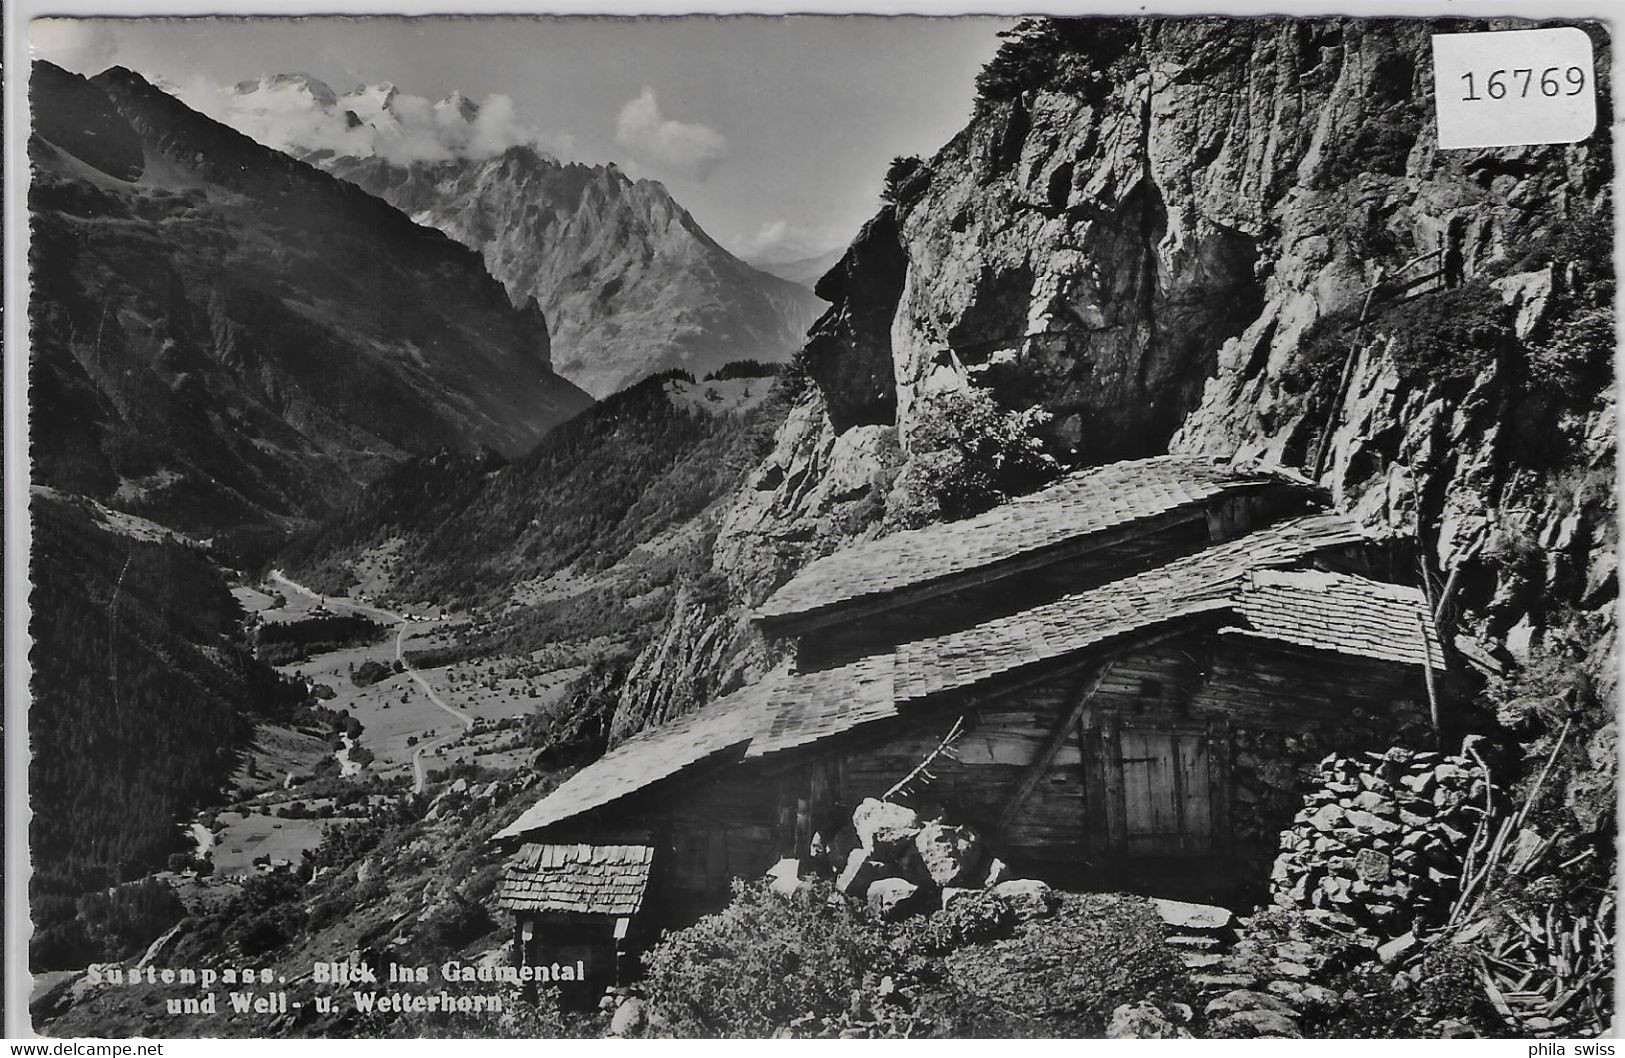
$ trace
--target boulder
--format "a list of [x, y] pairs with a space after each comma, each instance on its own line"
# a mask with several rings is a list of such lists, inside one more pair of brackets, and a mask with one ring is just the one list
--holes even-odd
[[1346, 817], [1350, 826], [1362, 833], [1374, 836], [1385, 836], [1399, 830], [1398, 825], [1369, 812], [1357, 809], [1347, 811]]
[[1400, 960], [1417, 947], [1418, 942], [1413, 932], [1408, 932], [1379, 945], [1377, 952], [1378, 957], [1384, 965], [1390, 965]]
[[971, 828], [937, 823], [928, 823], [921, 827], [914, 840], [915, 848], [925, 872], [933, 883], [940, 887], [961, 886], [969, 880], [982, 858], [981, 843], [978, 835]]
[[794, 894], [801, 884], [800, 873], [800, 860], [793, 858], [782, 858], [765, 873], [769, 881], [769, 888], [774, 892], [787, 897]]
[[984, 890], [964, 887], [944, 887], [940, 893], [940, 908], [946, 911], [955, 903], [964, 898], [981, 894]]
[[610, 1023], [609, 1035], [616, 1037], [627, 1037], [641, 1034], [647, 1022], [647, 1013], [644, 1001], [636, 997], [627, 999], [617, 1007]]
[[1274, 995], [1249, 989], [1239, 988], [1230, 991], [1208, 1003], [1204, 1010], [1205, 1015], [1211, 1018], [1235, 1012], [1251, 1010], [1265, 1010], [1289, 1016], [1295, 1016], [1293, 1008], [1280, 998]]
[[862, 848], [855, 848], [849, 854], [848, 859], [837, 878], [836, 889], [843, 894], [855, 897], [866, 894], [870, 885], [889, 873], [886, 866], [870, 859]]
[[1059, 898], [1046, 882], [1034, 879], [1019, 879], [1002, 882], [992, 888], [992, 893], [1003, 901], [1012, 909], [1018, 922], [1045, 917], [1052, 913], [1059, 902]]
[[1318, 809], [1305, 821], [1319, 831], [1329, 833], [1343, 824], [1345, 817], [1343, 809], [1334, 804], [1327, 804]]
[[1133, 1004], [1125, 1004], [1114, 1009], [1108, 1020], [1105, 1035], [1111, 1039], [1191, 1039], [1191, 1034], [1173, 1021], [1154, 1004], [1143, 1000]]
[[1290, 1016], [1273, 1011], [1260, 1009], [1251, 1009], [1226, 1015], [1209, 1025], [1209, 1032], [1213, 1037], [1242, 1039], [1253, 1038], [1302, 1038], [1297, 1026]]
[[988, 861], [981, 885], [985, 888], [992, 888], [1005, 881], [1010, 880], [1010, 868], [1000, 858], [994, 857]]
[[867, 889], [866, 900], [870, 912], [883, 921], [891, 922], [900, 920], [911, 913], [923, 892], [922, 888], [914, 883], [902, 878], [883, 878], [872, 883]]
[[919, 831], [918, 817], [914, 811], [904, 806], [867, 797], [853, 811], [853, 826], [861, 847], [874, 858], [891, 861], [912, 847], [914, 839]]
[[1231, 926], [1234, 915], [1227, 909], [1216, 906], [1153, 898], [1152, 902], [1159, 916], [1166, 925], [1183, 930], [1222, 930]]
[[1277, 980], [1266, 985], [1268, 992], [1281, 998], [1296, 1010], [1306, 1014], [1323, 1015], [1334, 1013], [1342, 1007], [1342, 998], [1335, 992], [1322, 986], [1295, 981]]
[[1388, 881], [1392, 873], [1392, 862], [1388, 856], [1373, 849], [1363, 849], [1355, 854], [1354, 865], [1356, 873], [1361, 880], [1370, 883], [1382, 883]]

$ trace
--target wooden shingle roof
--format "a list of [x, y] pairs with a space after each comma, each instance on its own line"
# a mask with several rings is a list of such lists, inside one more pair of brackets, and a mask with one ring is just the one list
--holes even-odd
[[572, 776], [498, 834], [494, 840], [504, 840], [527, 834], [638, 792], [653, 783], [676, 775], [712, 758], [740, 755], [759, 728], [766, 695], [776, 682], [775, 675], [724, 697], [701, 709], [660, 726], [639, 732]]
[[643, 904], [653, 860], [653, 847], [642, 845], [532, 844], [525, 844], [507, 863], [498, 895], [498, 906], [513, 911], [556, 911], [623, 916], [635, 914]]
[[975, 517], [904, 532], [839, 551], [810, 564], [757, 608], [755, 619], [769, 624], [838, 610], [860, 600], [878, 600], [893, 593], [955, 578], [1032, 558], [1135, 523], [1161, 518], [1183, 509], [1194, 511], [1226, 492], [1285, 484], [1307, 488], [1307, 484], [1279, 472], [1254, 469], [1209, 456], [1172, 455], [1108, 464], [1071, 474], [1043, 490], [1011, 501]]
[[1206, 611], [1233, 609], [1236, 588], [1251, 569], [1292, 564], [1317, 551], [1357, 544], [1366, 540], [1356, 524], [1340, 514], [1320, 513], [1287, 520], [1146, 572], [957, 632], [901, 644], [896, 651], [895, 695], [899, 704], [919, 701], [941, 693], [964, 691], [1035, 665], [1091, 648], [1112, 639]]
[[948, 635], [906, 643], [890, 651], [825, 670], [797, 674], [784, 668], [696, 713], [634, 737], [571, 778], [497, 836], [518, 837], [609, 804], [707, 761], [754, 759], [799, 749], [902, 714], [942, 695], [976, 692], [1024, 669], [1069, 657], [1201, 614], [1218, 615], [1241, 631], [1312, 647], [1408, 664], [1424, 660], [1418, 624], [1428, 628], [1430, 662], [1444, 666], [1436, 634], [1418, 591], [1344, 575], [1281, 568], [1301, 564], [1316, 553], [1362, 543], [1366, 538], [1352, 521], [1338, 514], [1320, 513], [1286, 520], [1155, 569]]
[[1258, 569], [1251, 572], [1236, 605], [1245, 622], [1239, 631], [1317, 649], [1420, 666], [1426, 664], [1443, 671], [1447, 666], [1435, 624], [1428, 616], [1426, 599], [1419, 589], [1330, 572]]

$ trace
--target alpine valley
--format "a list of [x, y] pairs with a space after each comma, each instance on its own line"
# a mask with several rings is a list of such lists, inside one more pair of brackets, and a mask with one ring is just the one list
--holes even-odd
[[[1615, 267], [1610, 40], [1600, 25], [1577, 22], [1597, 53], [1597, 129], [1574, 144], [1440, 150], [1432, 105], [1432, 33], [1518, 28], [1508, 20], [1026, 18], [992, 40], [965, 127], [932, 155], [896, 157], [872, 216], [814, 282], [816, 293], [743, 264], [712, 241], [657, 183], [555, 160], [531, 142], [412, 159], [380, 146], [398, 121], [386, 86], [344, 93], [295, 74], [240, 84], [235, 104], [311, 112], [331, 131], [277, 151], [220, 125], [119, 68], [85, 79], [39, 64], [33, 75], [34, 960], [39, 1031], [62, 1036], [1591, 1037], [1613, 1031], [1616, 755]], [[1197, 622], [1201, 648], [1171, 648], [1168, 671], [1134, 668], [1133, 654], [1074, 669], [1058, 723], [1018, 676], [1088, 622], [1150, 608], [1181, 585], [1187, 562], [1246, 551], [1238, 525], [1263, 509], [1178, 491], [1144, 538], [1130, 533], [1137, 488], [1066, 507], [1093, 482], [1219, 461], [1342, 520], [1369, 551], [1378, 598], [1413, 607], [1396, 637], [1416, 701], [1337, 703], [1336, 738], [1312, 731], [1308, 709], [1265, 734], [1178, 714], [1170, 770], [1208, 768], [1199, 789], [1169, 779], [1182, 804], [1211, 801], [1242, 822], [1279, 818], [1262, 836], [1264, 864], [1223, 890], [1177, 856], [1163, 875], [1124, 882], [1090, 858], [1069, 875], [1008, 857], [997, 843], [1079, 774], [1078, 813], [1123, 811], [1157, 710], [1216, 683], [1226, 649], [1269, 636], [1219, 622], [1223, 593], [1358, 580], [1342, 568], [1242, 570], [1148, 630], [1147, 644], [1169, 641], [1179, 621]], [[1020, 600], [993, 597], [1042, 566], [997, 534], [1026, 517], [1110, 566], [1068, 534], [1099, 515], [1128, 569], [1091, 569], [1097, 606], [1048, 615], [1012, 634], [929, 641], [917, 670], [954, 675], [975, 665], [1028, 694], [1015, 737], [997, 742], [993, 693], [947, 698], [957, 718], [821, 829], [807, 800], [913, 719], [888, 701], [882, 718], [848, 739], [835, 729], [873, 707], [879, 664], [898, 688], [908, 630], [894, 653], [828, 664], [763, 628], [769, 600], [876, 554], [927, 566], [964, 562], [950, 590], [914, 595], [902, 568], [872, 560], [900, 598], [982, 609]], [[504, 989], [500, 1008], [386, 1014], [343, 1002], [318, 1010], [310, 967], [336, 959], [376, 967], [575, 965], [624, 973], [607, 991]], [[166, 1006], [173, 989], [109, 985], [85, 967], [272, 966], [294, 1000], [273, 1017]], [[643, 925], [663, 870], [739, 876], [704, 914]], [[1369, 613], [1284, 617], [1270, 651], [1297, 637], [1327, 672]], [[937, 775], [1004, 775], [1019, 792], [1000, 810], [960, 823]], [[697, 805], [710, 839], [669, 838], [615, 818]], [[1245, 709], [1286, 709], [1296, 691], [1260, 667], [1227, 686]], [[535, 896], [548, 871], [635, 900], [575, 916], [576, 891]], [[819, 830], [776, 864], [729, 858], [755, 840]], [[1416, 714], [1417, 743], [1363, 741], [1390, 706]], [[458, 134], [482, 136], [481, 109], [456, 96], [437, 105]], [[1088, 727], [1091, 696], [1133, 696], [1103, 727]], [[569, 799], [550, 838], [526, 836], [526, 819]], [[885, 629], [878, 602], [845, 600], [855, 627]], [[760, 805], [723, 797], [738, 774], [760, 776]], [[815, 779], [775, 763], [818, 742]], [[1161, 545], [1202, 548], [1160, 567], [1145, 555]], [[797, 680], [826, 677], [828, 698], [802, 701]]]

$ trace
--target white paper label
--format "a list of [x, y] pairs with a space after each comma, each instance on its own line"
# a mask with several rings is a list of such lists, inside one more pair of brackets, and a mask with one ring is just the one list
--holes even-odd
[[1440, 148], [1489, 147], [1574, 142], [1592, 135], [1597, 121], [1592, 42], [1578, 27], [1432, 35], [1435, 98]]

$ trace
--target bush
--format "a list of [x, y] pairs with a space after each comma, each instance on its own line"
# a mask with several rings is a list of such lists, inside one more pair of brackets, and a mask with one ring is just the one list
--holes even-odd
[[916, 945], [921, 953], [930, 955], [943, 954], [964, 946], [1001, 938], [1008, 935], [1015, 924], [1015, 916], [1007, 904], [985, 890], [957, 900], [949, 907], [931, 915]]
[[78, 923], [98, 959], [117, 959], [136, 953], [186, 916], [186, 909], [169, 885], [156, 879], [148, 878], [103, 892], [88, 893], [79, 897], [77, 903]]
[[919, 156], [898, 156], [893, 159], [885, 175], [882, 199], [900, 205], [905, 205], [917, 199], [928, 188], [932, 173]]
[[1607, 386], [1612, 372], [1614, 345], [1614, 323], [1611, 309], [1585, 309], [1555, 324], [1548, 340], [1530, 349], [1528, 360], [1528, 384], [1531, 390], [1542, 390], [1571, 398], [1593, 396]]
[[980, 513], [1013, 496], [1025, 494], [1045, 485], [1059, 474], [1061, 468], [1053, 457], [1045, 453], [1035, 430], [1047, 419], [1047, 413], [1037, 408], [1012, 413], [999, 408], [984, 390], [935, 392], [919, 399], [910, 431], [911, 463], [899, 480], [903, 499], [890, 517], [898, 527], [912, 527], [942, 518], [951, 520]]
[[376, 660], [367, 660], [351, 674], [351, 681], [358, 687], [366, 687], [382, 681], [392, 675], [392, 669]]
[[652, 1006], [670, 1020], [673, 1031], [680, 1035], [761, 1038], [804, 1014], [834, 1016], [846, 1010], [854, 990], [863, 987], [866, 975], [876, 979], [889, 970], [893, 958], [880, 928], [833, 896], [828, 884], [811, 884], [787, 898], [775, 894], [762, 882], [735, 882], [734, 898], [727, 908], [679, 932], [667, 934], [645, 957], [648, 968], [647, 990]]
[[1402, 376], [1410, 378], [1421, 376], [1439, 384], [1470, 381], [1495, 359], [1499, 351], [1513, 340], [1509, 311], [1500, 294], [1481, 282], [1455, 289], [1393, 302], [1369, 328], [1393, 339], [1391, 355]]
[[1006, 101], [1038, 88], [1080, 95], [1092, 101], [1103, 97], [1115, 85], [1132, 78], [1139, 71], [1139, 29], [1132, 20], [1073, 18], [1025, 18], [999, 36], [1003, 43], [975, 79], [979, 101]]

